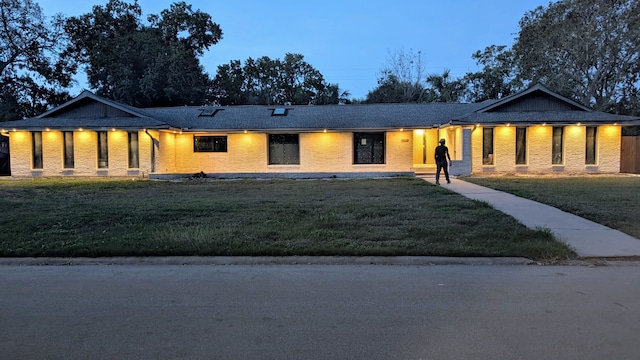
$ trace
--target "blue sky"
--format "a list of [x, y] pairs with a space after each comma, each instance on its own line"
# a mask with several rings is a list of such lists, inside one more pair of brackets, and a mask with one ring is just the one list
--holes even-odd
[[[548, 6], [550, 0], [452, 0], [448, 1], [420, 0], [399, 0], [391, 1], [369, 0], [330, 0], [309, 2], [297, 0], [193, 0], [187, 2], [212, 16], [213, 20], [220, 25], [224, 34], [222, 40], [211, 48], [201, 61], [207, 72], [213, 76], [216, 72], [217, 66], [236, 59], [244, 61], [249, 57], [257, 58], [263, 56], [282, 58], [288, 52], [302, 54], [308, 62], [322, 73], [328, 82], [338, 84], [341, 90], [348, 90], [355, 98], [364, 98], [369, 90], [375, 88], [380, 70], [386, 63], [390, 52], [402, 49], [422, 52], [428, 73], [441, 73], [447, 68], [455, 78], [480, 69], [470, 55], [491, 45], [511, 45], [518, 30], [518, 23], [525, 13], [539, 6]], [[36, 0], [48, 16], [59, 12], [67, 16], [75, 16], [90, 12], [93, 5], [104, 5], [108, 0]], [[159, 13], [176, 1], [164, 0], [139, 0], [144, 16]], [[81, 75], [79, 87], [85, 87], [85, 77]]]

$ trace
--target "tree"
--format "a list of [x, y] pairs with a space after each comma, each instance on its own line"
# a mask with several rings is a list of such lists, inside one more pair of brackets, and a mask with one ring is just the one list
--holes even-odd
[[421, 102], [424, 88], [419, 84], [414, 84], [400, 81], [394, 74], [385, 74], [384, 77], [378, 78], [378, 86], [374, 89], [368, 92], [364, 103], [398, 103]]
[[227, 64], [220, 65], [213, 83], [215, 98], [220, 105], [258, 104], [282, 104], [286, 103], [299, 104], [317, 104], [338, 103], [338, 85], [326, 83], [320, 72], [304, 60], [303, 55], [287, 53], [283, 59], [272, 59], [266, 56], [256, 59], [248, 58], [243, 65], [239, 60], [234, 60]]
[[0, 0], [0, 88], [0, 120], [11, 120], [33, 116], [44, 111], [51, 105], [58, 105], [70, 98], [65, 88], [69, 87], [76, 69], [75, 63], [65, 56], [62, 50], [69, 42], [63, 30], [63, 19], [61, 15], [57, 15], [52, 18], [45, 17], [39, 5], [31, 0]]
[[104, 6], [94, 6], [91, 13], [68, 19], [64, 27], [74, 43], [66, 50], [85, 65], [89, 84], [99, 95], [140, 107], [188, 105], [198, 105], [208, 102], [212, 83], [197, 58], [222, 38], [222, 32], [219, 26], [213, 22], [210, 15], [193, 8], [184, 2], [177, 2], [157, 15], [149, 15], [147, 26], [141, 22], [142, 11], [136, 0], [132, 5], [120, 0], [111, 0]]
[[425, 66], [421, 51], [415, 52], [411, 49], [408, 51], [401, 49], [393, 52], [389, 52], [386, 65], [382, 69], [378, 81], [378, 86], [373, 90], [368, 93], [365, 102], [372, 103], [390, 103], [421, 102], [426, 100], [423, 98], [425, 85]]
[[442, 75], [438, 74], [430, 74], [427, 78], [427, 83], [431, 85], [427, 90], [430, 95], [428, 100], [431, 102], [458, 102], [463, 97], [466, 86], [462, 79], [452, 79], [450, 76], [450, 70], [445, 69]]
[[467, 84], [467, 89], [466, 100], [470, 102], [479, 102], [491, 99], [496, 99], [513, 94], [522, 89], [523, 85], [521, 81], [517, 78], [517, 69], [514, 62], [514, 55], [512, 50], [503, 45], [497, 46], [492, 44], [483, 51], [478, 50], [471, 57], [476, 60], [477, 65], [482, 66], [482, 70], [474, 73], [468, 73], [464, 76], [464, 80]]
[[[542, 82], [562, 94], [602, 111], [625, 111], [616, 104], [638, 102], [637, 87], [640, 80], [640, 0], [562, 0], [545, 7], [539, 7], [527, 13], [520, 21], [520, 30], [513, 49], [521, 80], [535, 82]], [[625, 105], [625, 108], [634, 108], [638, 105]]]

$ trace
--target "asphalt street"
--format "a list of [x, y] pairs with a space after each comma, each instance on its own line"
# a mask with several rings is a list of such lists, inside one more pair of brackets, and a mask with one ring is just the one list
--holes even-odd
[[0, 266], [0, 359], [479, 359], [637, 359], [640, 355], [640, 267], [623, 264], [614, 266], [465, 265], [414, 266], [380, 265], [194, 265]]

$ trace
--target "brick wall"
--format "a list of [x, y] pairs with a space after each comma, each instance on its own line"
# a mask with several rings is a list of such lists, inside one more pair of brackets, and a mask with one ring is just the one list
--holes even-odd
[[515, 127], [511, 126], [494, 127], [494, 165], [482, 165], [482, 127], [477, 127], [472, 131], [472, 172], [476, 174], [492, 173], [619, 173], [620, 161], [620, 145], [621, 131], [619, 126], [607, 125], [598, 127], [596, 144], [597, 148], [597, 160], [595, 165], [585, 165], [586, 126], [570, 125], [564, 127], [563, 152], [563, 163], [558, 165], [552, 164], [552, 138], [553, 126], [538, 126], [527, 127], [527, 165], [515, 165]]
[[[268, 135], [263, 133], [227, 134], [228, 152], [193, 152], [193, 134], [162, 134], [162, 140], [176, 146], [162, 146], [162, 161], [176, 166], [163, 166], [159, 172], [194, 173], [202, 171], [206, 173], [259, 173], [282, 172], [287, 173], [310, 172], [385, 172], [412, 171], [412, 132], [386, 132], [385, 164], [353, 165], [353, 134], [349, 132], [303, 133], [299, 134], [300, 164], [292, 165], [268, 165]], [[225, 135], [223, 134], [205, 134], [209, 135]], [[170, 149], [175, 149], [172, 155]]]
[[19, 177], [48, 176], [144, 176], [149, 174], [151, 167], [151, 139], [143, 132], [138, 132], [139, 150], [139, 169], [128, 169], [128, 133], [124, 131], [108, 131], [108, 157], [109, 161], [108, 168], [98, 170], [97, 157], [97, 133], [93, 131], [75, 131], [73, 135], [74, 141], [74, 168], [64, 168], [63, 147], [63, 133], [59, 131], [42, 131], [42, 145], [43, 169], [32, 169], [32, 136], [30, 132], [19, 131], [10, 133], [10, 147], [12, 176]]

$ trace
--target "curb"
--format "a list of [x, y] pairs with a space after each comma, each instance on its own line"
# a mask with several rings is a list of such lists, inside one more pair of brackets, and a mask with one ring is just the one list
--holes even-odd
[[411, 256], [386, 257], [372, 256], [355, 257], [343, 256], [332, 257], [328, 256], [290, 256], [282, 257], [214, 256], [210, 257], [188, 256], [177, 256], [175, 257], [113, 257], [91, 258], [0, 258], [0, 266], [85, 266], [108, 265], [406, 265], [420, 266], [435, 265], [540, 265], [541, 263], [526, 258], [508, 257], [445, 257]]

